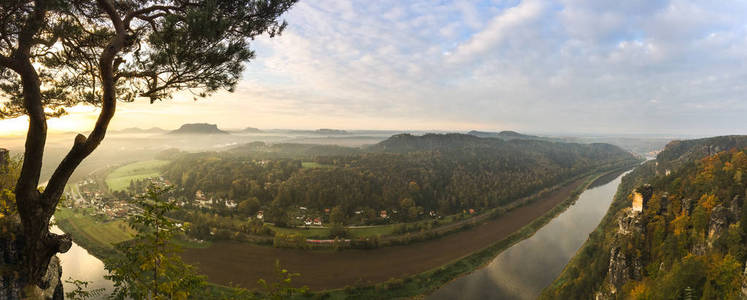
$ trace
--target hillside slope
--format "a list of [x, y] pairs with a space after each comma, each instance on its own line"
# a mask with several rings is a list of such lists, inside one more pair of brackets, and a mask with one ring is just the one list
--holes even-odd
[[744, 209], [747, 165], [747, 136], [726, 136], [704, 139], [671, 142], [653, 161], [647, 162], [625, 177], [606, 216], [556, 281], [543, 292], [542, 299], [613, 299], [617, 298], [650, 299], [739, 299], [747, 296], [744, 280], [747, 232], [747, 210]]
[[[242, 145], [227, 152], [184, 155], [165, 168], [164, 177], [182, 187], [185, 198], [192, 198], [197, 191], [219, 198], [244, 199], [255, 197], [265, 212], [282, 212], [282, 208], [302, 206], [310, 210], [319, 211], [337, 206], [359, 223], [370, 223], [380, 219], [376, 213], [386, 209], [392, 211], [392, 219], [410, 221], [422, 218], [432, 211], [447, 215], [470, 209], [487, 209], [499, 206], [541, 190], [590, 173], [612, 170], [634, 165], [639, 161], [634, 156], [615, 146], [604, 144], [572, 144], [525, 140], [506, 141], [460, 134], [430, 135], [422, 136], [398, 135], [366, 149], [324, 145], [294, 144], [266, 144], [258, 142]], [[284, 214], [268, 214], [269, 218], [277, 215], [283, 222]], [[373, 212], [368, 216], [360, 211]]]

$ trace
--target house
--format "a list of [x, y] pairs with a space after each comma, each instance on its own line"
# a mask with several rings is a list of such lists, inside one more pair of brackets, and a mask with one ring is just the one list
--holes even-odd
[[196, 203], [197, 202], [199, 207], [204, 208], [209, 208], [212, 202], [212, 198], [211, 200], [202, 200], [196, 199]]
[[475, 210], [471, 208], [469, 210], [469, 214], [474, 214], [475, 212]]
[[302, 206], [298, 208], [301, 210], [307, 210], [307, 208]]
[[434, 211], [432, 209], [429, 213], [429, 216], [434, 217], [438, 216], [436, 215], [438, 214]]
[[319, 218], [314, 218], [313, 223], [313, 224], [317, 226], [321, 226], [322, 224], [321, 219]]
[[328, 214], [330, 213], [330, 208], [325, 208], [324, 211], [327, 215]]
[[256, 218], [257, 216], [257, 219], [262, 220], [263, 218], [263, 211], [259, 210], [261, 211], [258, 211]]
[[201, 190], [197, 190], [195, 193], [195, 199], [198, 200], [205, 200], [205, 196], [203, 192]]
[[388, 218], [387, 212], [386, 210], [382, 210], [381, 212], [380, 210], [380, 217], [385, 219]]
[[308, 226], [312, 224], [312, 220], [309, 218], [307, 218], [304, 223], [307, 227]]
[[232, 209], [237, 207], [237, 203], [235, 201], [231, 200], [227, 200], [225, 203], [226, 207]]

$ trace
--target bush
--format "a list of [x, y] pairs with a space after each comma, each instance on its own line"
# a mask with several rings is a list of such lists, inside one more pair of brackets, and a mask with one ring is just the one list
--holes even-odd
[[335, 223], [329, 228], [330, 234], [330, 238], [346, 238], [350, 236], [350, 233], [348, 229], [341, 223]]

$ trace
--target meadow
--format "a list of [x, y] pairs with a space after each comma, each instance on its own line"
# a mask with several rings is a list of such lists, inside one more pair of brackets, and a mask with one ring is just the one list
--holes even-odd
[[131, 181], [156, 177], [161, 175], [161, 167], [169, 163], [169, 161], [163, 160], [147, 160], [124, 165], [114, 170], [106, 176], [106, 183], [111, 191], [119, 191], [126, 190]]

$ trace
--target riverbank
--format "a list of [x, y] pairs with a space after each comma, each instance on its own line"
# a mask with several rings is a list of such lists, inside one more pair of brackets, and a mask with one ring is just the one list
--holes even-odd
[[[370, 250], [320, 251], [311, 252], [293, 249], [281, 249], [234, 243], [216, 243], [208, 249], [187, 249], [184, 254], [185, 261], [195, 265], [214, 282], [248, 288], [256, 287], [256, 278], [269, 278], [272, 274], [275, 259], [279, 259], [283, 267], [293, 272], [299, 272], [302, 276], [294, 279], [294, 284], [309, 286], [313, 290], [330, 290], [322, 293], [337, 297], [341, 295], [380, 298], [401, 297], [427, 293], [457, 277], [475, 270], [489, 261], [502, 250], [529, 236], [570, 205], [582, 191], [605, 172], [577, 180], [556, 191], [548, 193], [541, 199], [516, 208], [502, 217], [479, 224], [470, 229], [436, 239], [403, 246], [388, 247]], [[224, 257], [232, 257], [231, 261], [225, 261]]]

